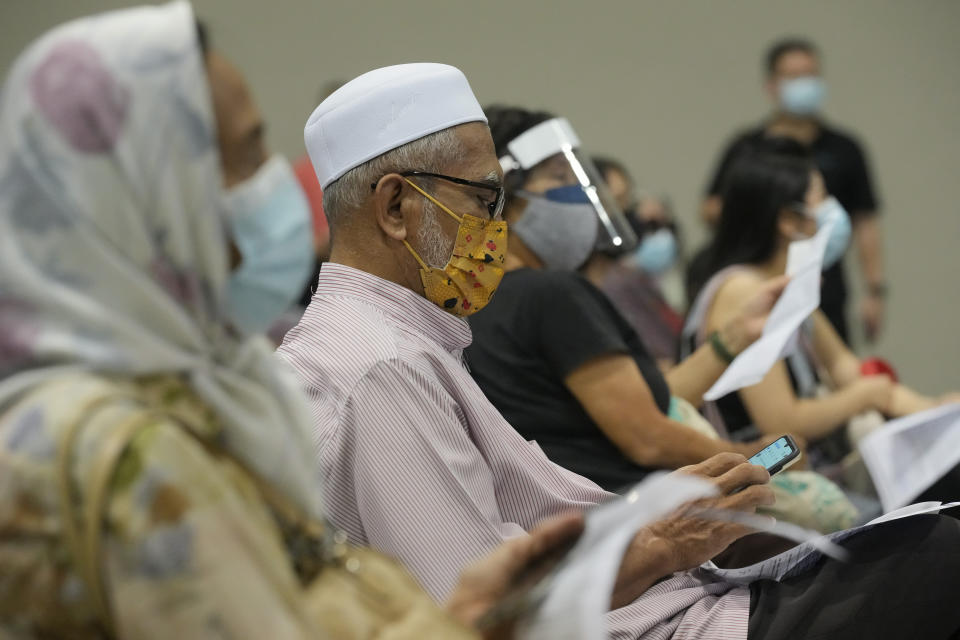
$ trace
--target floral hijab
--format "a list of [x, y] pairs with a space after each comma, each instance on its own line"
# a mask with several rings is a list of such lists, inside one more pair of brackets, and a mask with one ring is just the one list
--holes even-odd
[[219, 159], [211, 100], [191, 6], [183, 0], [164, 5], [129, 9], [76, 20], [54, 29], [33, 43], [14, 63], [0, 95], [0, 409], [36, 385], [73, 370], [128, 376], [169, 373], [181, 376], [222, 421], [226, 448], [314, 515], [319, 515], [308, 415], [293, 378], [281, 369], [266, 338], [241, 337], [227, 328], [223, 308], [229, 269]]

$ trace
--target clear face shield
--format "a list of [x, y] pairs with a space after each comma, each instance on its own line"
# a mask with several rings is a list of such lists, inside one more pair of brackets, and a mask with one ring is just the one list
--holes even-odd
[[626, 217], [607, 188], [602, 176], [580, 147], [580, 140], [566, 118], [554, 118], [529, 129], [508, 144], [508, 154], [499, 159], [505, 175], [513, 171], [521, 170], [528, 173], [523, 189], [528, 192], [543, 193], [559, 187], [579, 186], [595, 212], [599, 227], [595, 249], [615, 256], [633, 250], [637, 244], [637, 238]]

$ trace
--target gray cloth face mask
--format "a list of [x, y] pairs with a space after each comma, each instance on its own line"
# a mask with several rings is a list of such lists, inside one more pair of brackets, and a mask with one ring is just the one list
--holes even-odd
[[510, 233], [518, 236], [543, 263], [547, 269], [573, 271], [579, 269], [593, 253], [598, 238], [599, 224], [596, 213], [590, 203], [559, 203], [535, 194], [520, 192], [518, 196], [527, 199], [528, 203], [520, 220], [509, 225]]

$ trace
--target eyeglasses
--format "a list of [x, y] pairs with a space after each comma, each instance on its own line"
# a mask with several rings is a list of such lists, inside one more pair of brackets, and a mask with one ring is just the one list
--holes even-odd
[[[486, 207], [491, 219], [498, 218], [501, 216], [505, 202], [505, 192], [503, 187], [493, 186], [486, 183], [478, 182], [431, 172], [411, 170], [398, 173], [404, 177], [427, 177], [445, 180], [455, 184], [491, 192], [493, 198], [493, 202], [482, 202], [482, 205]], [[377, 183], [371, 183], [371, 189], [375, 190]]]

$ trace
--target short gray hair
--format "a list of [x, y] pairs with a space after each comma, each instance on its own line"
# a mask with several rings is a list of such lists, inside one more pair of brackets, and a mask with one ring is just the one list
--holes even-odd
[[371, 193], [371, 184], [375, 184], [380, 178], [389, 173], [415, 170], [440, 173], [448, 166], [462, 160], [466, 152], [463, 144], [451, 127], [428, 135], [389, 151], [350, 170], [328, 186], [323, 193], [323, 205], [331, 230], [345, 222], [349, 213], [361, 207]]

